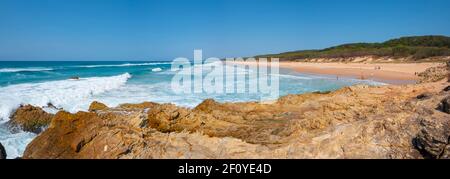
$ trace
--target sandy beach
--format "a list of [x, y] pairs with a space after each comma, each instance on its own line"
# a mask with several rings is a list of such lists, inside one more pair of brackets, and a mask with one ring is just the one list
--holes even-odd
[[[417, 74], [424, 71], [429, 68], [439, 66], [443, 66], [446, 64], [440, 63], [323, 63], [301, 62], [280, 62], [280, 68], [291, 69], [301, 73], [312, 74], [329, 75], [336, 76], [337, 79], [344, 77], [373, 80], [390, 84], [414, 84], [419, 78]], [[256, 65], [256, 62], [234, 62], [234, 63], [250, 65]]]

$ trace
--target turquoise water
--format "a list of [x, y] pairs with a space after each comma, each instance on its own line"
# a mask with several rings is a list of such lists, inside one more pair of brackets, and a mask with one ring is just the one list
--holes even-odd
[[[47, 108], [48, 103], [70, 112], [74, 112], [87, 109], [92, 101], [99, 101], [111, 106], [116, 106], [122, 103], [139, 103], [145, 101], [151, 101], [161, 103], [172, 103], [182, 106], [193, 107], [209, 97], [221, 102], [258, 101], [261, 97], [257, 94], [176, 94], [171, 89], [171, 81], [176, 72], [171, 70], [171, 63], [162, 61], [140, 62], [111, 62], [103, 61], [75, 62], [71, 61], [25, 62], [0, 62], [0, 141], [6, 148], [9, 158], [13, 158], [21, 155], [27, 145], [36, 135], [24, 132], [13, 133], [3, 125], [8, 121], [11, 114], [20, 104], [30, 104], [42, 107], [47, 111], [54, 113], [54, 109]], [[355, 84], [380, 84], [375, 82], [350, 79], [336, 79], [332, 77], [302, 74], [288, 70], [281, 70], [279, 76], [280, 82], [280, 95], [295, 94], [318, 91], [328, 91]], [[71, 80], [72, 77], [79, 77], [79, 80]], [[246, 73], [253, 73], [247, 69]]]

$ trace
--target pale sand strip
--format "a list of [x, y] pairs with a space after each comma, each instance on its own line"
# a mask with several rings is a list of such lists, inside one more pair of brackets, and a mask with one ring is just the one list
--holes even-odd
[[[446, 65], [442, 63], [320, 63], [298, 62], [280, 62], [280, 68], [292, 69], [298, 72], [302, 73], [326, 75], [332, 75], [339, 79], [339, 77], [347, 77], [361, 79], [369, 79], [386, 83], [393, 84], [408, 84], [415, 83], [419, 79], [416, 73], [422, 72], [431, 67]], [[236, 62], [234, 63], [249, 65], [256, 65], [256, 62], [251, 63], [251, 62]]]

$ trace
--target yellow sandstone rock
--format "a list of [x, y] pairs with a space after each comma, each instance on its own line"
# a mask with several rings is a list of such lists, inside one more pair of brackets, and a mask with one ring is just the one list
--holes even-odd
[[[284, 96], [272, 104], [261, 104], [253, 102], [243, 103], [219, 103], [213, 100], [206, 100], [195, 108], [191, 109], [180, 107], [170, 104], [158, 104], [149, 102], [140, 104], [125, 104], [115, 108], [101, 107], [101, 111], [70, 113], [60, 112], [53, 118], [50, 127], [28, 145], [23, 158], [445, 158], [449, 157], [448, 141], [449, 133], [450, 115], [436, 108], [442, 101], [450, 95], [450, 91], [442, 90], [450, 84], [442, 80], [441, 82], [401, 86], [380, 86], [376, 87], [362, 86], [347, 87], [333, 92]], [[426, 121], [434, 121], [431, 125]]]

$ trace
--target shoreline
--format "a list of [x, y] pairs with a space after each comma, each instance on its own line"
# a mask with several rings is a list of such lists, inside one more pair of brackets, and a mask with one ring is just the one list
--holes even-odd
[[[280, 62], [278, 67], [285, 69], [290, 69], [300, 73], [322, 75], [329, 75], [336, 76], [337, 79], [341, 78], [351, 78], [376, 81], [394, 85], [415, 84], [419, 79], [418, 74], [432, 67], [442, 66], [445, 64], [439, 63], [339, 63], [301, 62]], [[259, 62], [231, 62], [231, 63], [243, 65], [255, 65]]]

